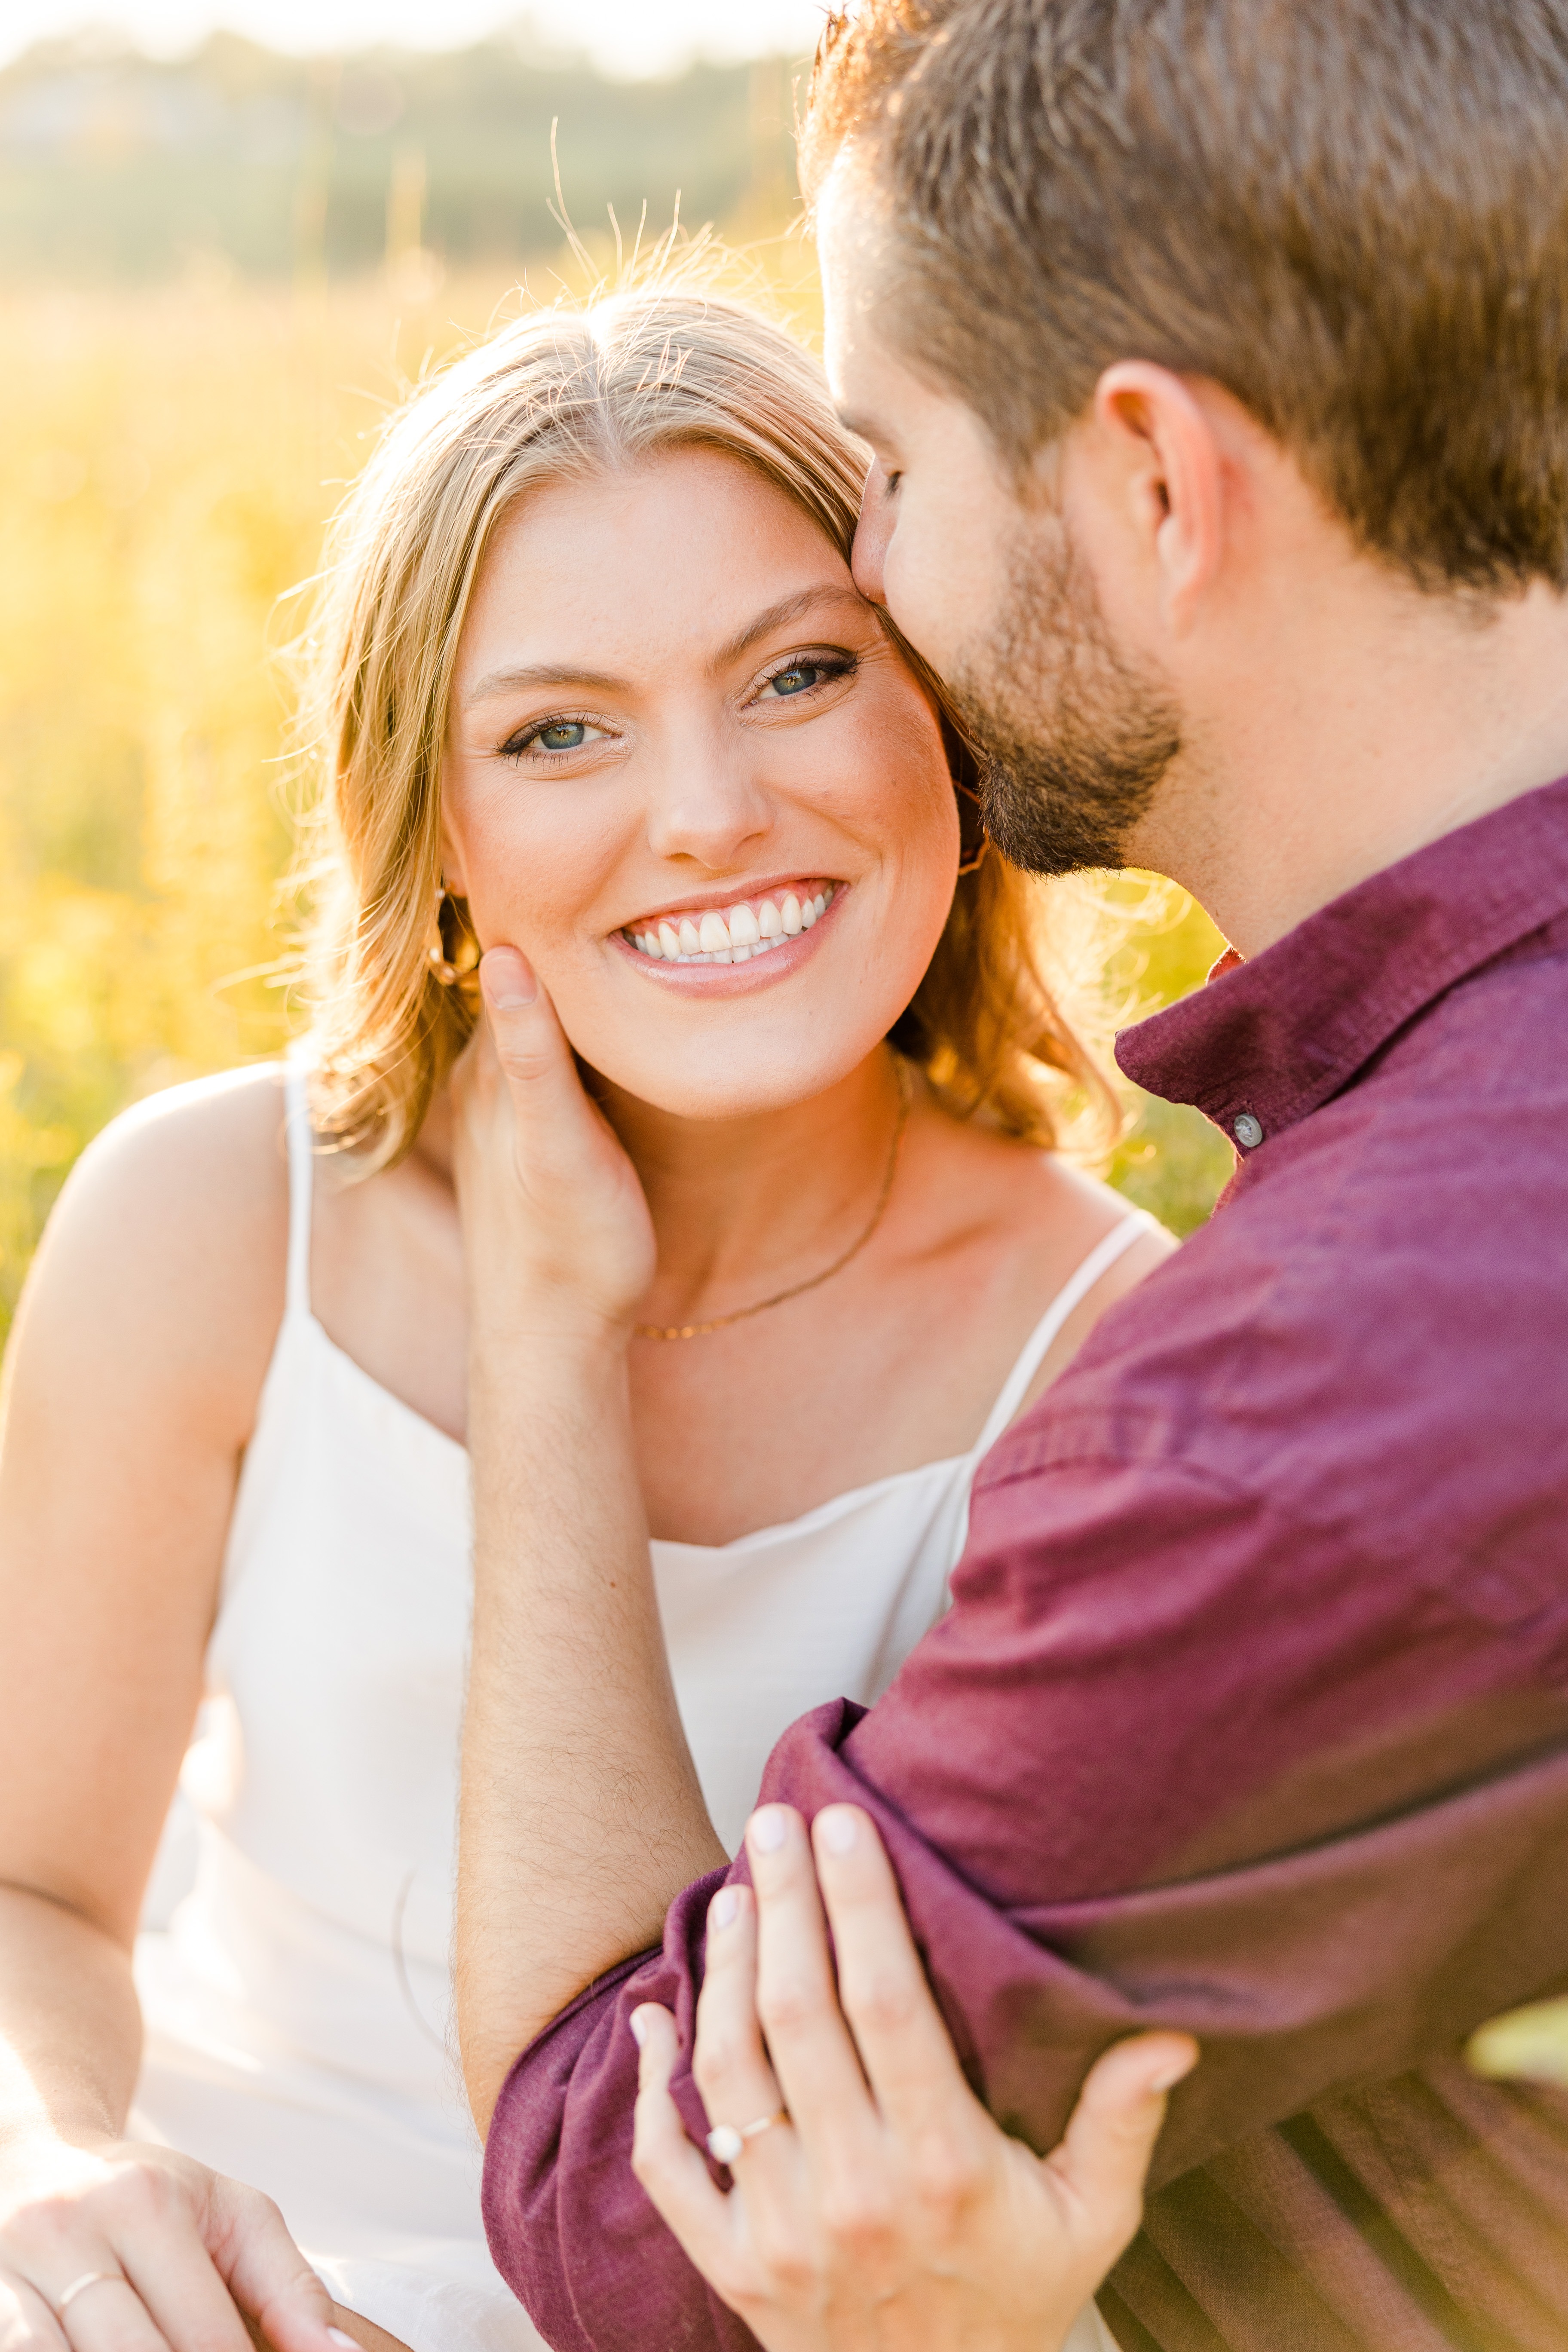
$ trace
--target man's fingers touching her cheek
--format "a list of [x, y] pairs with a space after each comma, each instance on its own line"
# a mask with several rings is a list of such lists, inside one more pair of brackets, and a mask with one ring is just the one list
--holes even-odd
[[479, 968], [488, 1025], [501, 1069], [521, 1108], [542, 1089], [552, 1091], [570, 1079], [574, 1091], [578, 1084], [570, 1051], [548, 995], [542, 992], [531, 965], [519, 949], [499, 944], [485, 954]]
[[537, 997], [538, 982], [531, 965], [520, 949], [505, 944], [493, 947], [481, 960], [480, 971], [485, 996], [491, 1011], [501, 1016], [532, 1006]]

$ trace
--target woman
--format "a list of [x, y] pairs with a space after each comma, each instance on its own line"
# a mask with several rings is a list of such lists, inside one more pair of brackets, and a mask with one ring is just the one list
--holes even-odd
[[[226, 2294], [289, 2352], [340, 2342], [471, 2352], [535, 2341], [483, 2252], [474, 2142], [447, 2052], [457, 1755], [469, 1607], [464, 1256], [451, 1175], [448, 1074], [474, 1024], [480, 948], [514, 940], [532, 957], [647, 1202], [658, 1255], [632, 1350], [633, 1437], [675, 1687], [710, 1819], [733, 1844], [776, 1732], [823, 1697], [873, 1697], [941, 1609], [977, 1457], [1166, 1242], [1051, 1156], [1042, 1076], [1089, 1076], [1032, 967], [1024, 887], [979, 847], [937, 702], [848, 578], [861, 457], [834, 421], [816, 370], [784, 337], [729, 307], [660, 296], [511, 327], [414, 399], [353, 491], [336, 530], [314, 646], [311, 744], [327, 771], [309, 1060], [176, 1090], [121, 1119], [83, 1159], [47, 1236], [17, 1331], [0, 1489], [0, 1633], [8, 1702], [0, 1727], [0, 2294], [20, 2345], [243, 2345]], [[201, 1822], [196, 1880], [166, 1932], [132, 1944], [161, 1823], [201, 1699], [183, 1786]], [[468, 1290], [490, 1305], [506, 1275], [475, 1259]]]

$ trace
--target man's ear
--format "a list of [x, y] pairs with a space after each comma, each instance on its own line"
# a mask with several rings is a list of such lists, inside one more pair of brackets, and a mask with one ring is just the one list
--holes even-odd
[[1173, 634], [1183, 634], [1220, 564], [1224, 538], [1224, 467], [1219, 441], [1205, 406], [1182, 375], [1151, 362], [1125, 360], [1108, 368], [1098, 381], [1093, 400], [1093, 420], [1124, 470], [1129, 519], [1156, 569], [1163, 613]]

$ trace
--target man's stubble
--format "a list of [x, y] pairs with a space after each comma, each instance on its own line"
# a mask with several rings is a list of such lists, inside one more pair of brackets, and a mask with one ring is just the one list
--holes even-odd
[[1180, 712], [1156, 675], [1117, 651], [1092, 586], [1058, 518], [1033, 520], [1011, 551], [1002, 625], [991, 635], [979, 660], [962, 663], [947, 681], [956, 714], [982, 757], [985, 824], [990, 839], [1010, 862], [1039, 876], [1128, 865], [1127, 845], [1183, 745]]

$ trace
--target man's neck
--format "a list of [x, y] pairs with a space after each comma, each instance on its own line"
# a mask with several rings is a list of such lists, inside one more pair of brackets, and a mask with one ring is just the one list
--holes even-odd
[[1357, 883], [1497, 807], [1568, 772], [1568, 601], [1537, 584], [1526, 595], [1480, 607], [1449, 595], [1418, 595], [1360, 558], [1335, 582], [1301, 583], [1300, 603], [1259, 626], [1253, 684], [1228, 703], [1218, 680], [1191, 730], [1191, 743], [1130, 846], [1133, 862], [1167, 873], [1189, 888], [1242, 954], [1254, 955]]

